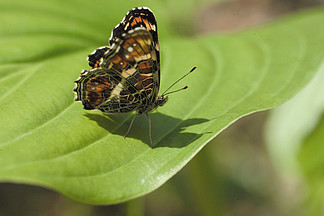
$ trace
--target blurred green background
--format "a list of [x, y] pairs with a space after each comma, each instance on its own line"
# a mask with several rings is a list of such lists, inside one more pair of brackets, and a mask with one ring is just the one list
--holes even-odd
[[[323, 103], [320, 99], [324, 92], [320, 85], [312, 82], [309, 86], [295, 98], [275, 110], [253, 114], [237, 121], [213, 140], [181, 171], [159, 189], [148, 195], [123, 204], [107, 206], [92, 206], [73, 201], [55, 192], [42, 188], [33, 186], [4, 183], [0, 184], [0, 216], [15, 215], [87, 216], [120, 215], [155, 215], [159, 216], [168, 215], [172, 216], [181, 215], [263, 215], [267, 216], [288, 215], [324, 215], [324, 149], [323, 145], [324, 121], [322, 117]], [[224, 0], [214, 2], [205, 8], [201, 8], [196, 12], [198, 20], [194, 29], [179, 29], [185, 34], [191, 34], [198, 35], [213, 32], [222, 32], [235, 31], [264, 23], [289, 13], [313, 7], [323, 6], [324, 2], [319, 0]], [[296, 115], [291, 114], [292, 107], [296, 107], [296, 103], [310, 105], [311, 109], [297, 105], [300, 109]], [[323, 76], [314, 77], [319, 83], [323, 83]], [[312, 87], [318, 93], [317, 97], [313, 95]], [[304, 102], [311, 97], [313, 101]], [[295, 140], [290, 138], [298, 136]]]

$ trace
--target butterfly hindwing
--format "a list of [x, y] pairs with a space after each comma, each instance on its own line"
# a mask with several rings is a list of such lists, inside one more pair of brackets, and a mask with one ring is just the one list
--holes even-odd
[[121, 113], [130, 112], [136, 109], [140, 104], [141, 98], [137, 91], [133, 86], [128, 84], [128, 81], [117, 73], [115, 71], [103, 68], [96, 68], [83, 72], [80, 77], [76, 82], [76, 86], [75, 91], [77, 94], [76, 100], [80, 100], [83, 104], [85, 109], [98, 109], [104, 112], [113, 113]]

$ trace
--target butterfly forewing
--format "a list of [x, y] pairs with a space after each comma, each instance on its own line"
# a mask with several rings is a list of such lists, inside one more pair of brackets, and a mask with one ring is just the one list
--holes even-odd
[[126, 15], [120, 24], [119, 24], [113, 29], [112, 34], [110, 40], [109, 39], [110, 44], [113, 44], [116, 39], [121, 37], [123, 33], [136, 28], [139, 27], [143, 27], [147, 29], [151, 34], [153, 38], [154, 41], [158, 42], [157, 25], [157, 23], [154, 15], [152, 11], [148, 8], [143, 7], [141, 8], [135, 8], [130, 10]]
[[155, 51], [156, 55], [158, 70], [158, 80], [160, 83], [160, 70], [159, 72], [160, 65], [159, 46], [157, 28], [157, 23], [155, 17], [153, 13], [149, 8], [143, 7], [137, 7], [139, 8], [134, 8], [129, 11], [124, 18], [121, 23], [116, 26], [113, 30], [109, 41], [111, 46], [112, 45], [116, 42], [115, 41], [122, 37], [122, 36], [125, 32], [129, 32], [131, 30], [138, 29], [138, 27], [145, 28], [150, 34], [153, 40], [153, 46], [151, 49]]
[[122, 77], [126, 78], [128, 84], [133, 85], [141, 94], [146, 101], [142, 101], [144, 105], [148, 101], [154, 101], [157, 97], [159, 86], [159, 66], [157, 58], [158, 53], [156, 51], [153, 47], [154, 45], [153, 40], [150, 34], [146, 29], [139, 27], [122, 36], [122, 39], [118, 39], [116, 42], [118, 51], [108, 53], [104, 58], [102, 66], [106, 68], [114, 70], [120, 73]]

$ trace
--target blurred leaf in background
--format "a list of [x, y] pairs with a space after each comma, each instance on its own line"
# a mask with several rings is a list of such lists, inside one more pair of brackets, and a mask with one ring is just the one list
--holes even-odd
[[[319, 69], [317, 73], [309, 84], [299, 93], [292, 99], [281, 106], [271, 111], [266, 127], [265, 136], [267, 143], [268, 151], [271, 157], [272, 162], [282, 181], [286, 186], [286, 194], [282, 195], [287, 199], [290, 197], [295, 197], [294, 199], [290, 199], [290, 203], [298, 204], [304, 202], [308, 196], [309, 190], [317, 193], [321, 193], [320, 197], [324, 197], [324, 191], [312, 181], [305, 181], [304, 176], [310, 180], [316, 180], [310, 177], [314, 175], [314, 167], [311, 168], [307, 165], [311, 164], [318, 167], [317, 173], [321, 172], [320, 165], [311, 163], [315, 160], [321, 160], [322, 156], [320, 156], [323, 143], [324, 140], [307, 138], [316, 136], [310, 134], [321, 129], [316, 129], [321, 123], [321, 118], [324, 108], [324, 89], [323, 85], [324, 75], [324, 63]], [[311, 209], [303, 207], [309, 211], [314, 211], [314, 206], [310, 205]], [[324, 203], [323, 198], [320, 206], [316, 206], [317, 211]], [[303, 159], [298, 161], [298, 156]], [[319, 214], [309, 214], [312, 215], [321, 215]]]
[[[319, 66], [323, 60], [323, 30], [318, 27], [323, 25], [323, 10], [319, 9], [298, 13], [266, 26], [237, 33], [218, 35], [192, 36], [197, 34], [193, 24], [200, 24], [199, 14], [211, 2], [206, 0], [204, 4], [193, 1], [152, 1], [148, 4], [143, 1], [136, 2], [122, 1], [114, 2], [94, 1], [90, 2], [66, 1], [2, 1], [0, 19], [0, 65], [0, 128], [0, 181], [34, 184], [53, 189], [77, 200], [95, 204], [108, 204], [121, 202], [150, 192], [159, 187], [176, 173], [187, 163], [214, 137], [237, 119], [250, 113], [275, 107], [292, 97], [310, 81], [315, 73], [319, 74]], [[264, 118], [262, 115], [256, 128], [248, 124], [216, 139], [201, 152], [183, 172], [156, 192], [148, 196], [147, 203], [141, 198], [130, 202], [126, 205], [96, 208], [76, 203], [60, 197], [55, 199], [58, 206], [67, 204], [65, 215], [100, 215], [100, 209], [120, 214], [141, 215], [145, 208], [148, 213], [167, 212], [165, 206], [170, 206], [167, 215], [215, 215], [219, 214], [240, 215], [278, 215], [299, 211], [298, 202], [303, 203], [303, 193], [294, 202], [284, 201], [278, 196], [283, 194], [280, 173], [270, 162], [279, 155], [272, 154], [269, 160], [260, 134]], [[192, 66], [199, 66], [196, 72], [185, 81], [191, 85], [189, 90], [173, 96], [167, 105], [153, 114], [153, 140], [157, 141], [153, 151], [147, 144], [147, 123], [145, 118], [138, 118], [128, 139], [121, 138], [129, 123], [130, 115], [105, 115], [101, 113], [84, 111], [81, 105], [73, 102], [73, 82], [87, 65], [85, 58], [96, 47], [106, 45], [111, 30], [122, 18], [127, 11], [134, 6], [149, 6], [158, 18], [162, 60], [162, 90]], [[302, 147], [300, 160], [305, 173], [309, 173], [305, 162], [308, 157]], [[293, 161], [291, 156], [299, 152], [295, 148], [286, 161]], [[319, 212], [320, 204], [316, 204], [313, 211]], [[248, 6], [255, 5], [253, 1], [244, 1]], [[63, 211], [58, 211], [57, 215], [63, 215]], [[208, 32], [212, 29], [209, 21]], [[299, 177], [293, 179], [300, 183]], [[276, 135], [269, 135], [270, 140]], [[276, 122], [281, 125], [280, 118]]]
[[324, 157], [324, 121], [323, 117], [322, 117], [314, 131], [304, 140], [300, 149], [298, 157], [300, 165], [302, 169], [302, 174], [304, 174], [307, 194], [306, 193], [307, 202], [303, 203], [308, 215], [324, 215], [324, 210], [323, 206], [324, 202]]

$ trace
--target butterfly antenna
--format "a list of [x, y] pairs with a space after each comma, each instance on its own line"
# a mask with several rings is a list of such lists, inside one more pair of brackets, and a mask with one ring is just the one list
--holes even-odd
[[176, 84], [188, 75], [194, 71], [197, 67], [196, 66], [194, 67], [187, 73], [180, 78], [176, 81], [163, 92], [162, 95], [165, 95], [180, 91], [180, 90], [184, 90], [185, 89], [189, 87], [187, 86], [186, 86], [180, 89], [170, 92], [166, 93], [169, 89], [170, 89]]
[[166, 95], [174, 93], [188, 88], [190, 86], [186, 86], [180, 89], [169, 92], [168, 92], [163, 95]]

